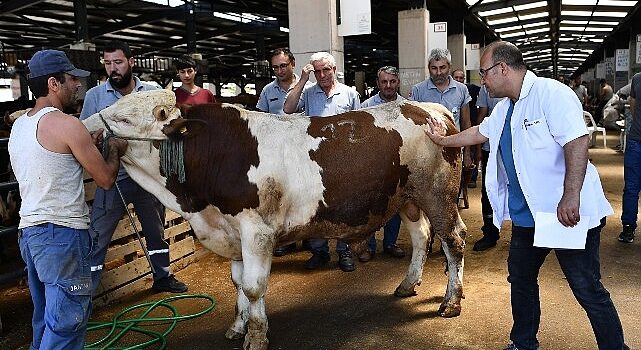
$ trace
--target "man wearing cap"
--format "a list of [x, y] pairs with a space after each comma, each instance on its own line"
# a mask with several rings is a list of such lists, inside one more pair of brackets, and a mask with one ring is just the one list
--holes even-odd
[[[130, 178], [122, 166], [118, 172], [117, 183], [127, 204], [132, 204], [141, 224], [146, 243], [154, 270], [152, 290], [179, 293], [187, 291], [187, 286], [178, 280], [170, 273], [169, 246], [164, 240], [165, 207], [154, 196], [146, 191]], [[128, 45], [121, 41], [111, 41], [104, 46], [103, 61], [108, 78], [104, 84], [91, 88], [86, 94], [80, 119], [83, 120], [113, 104], [123, 96], [131, 93], [156, 89], [153, 85], [144, 84], [131, 73], [135, 61]], [[93, 274], [94, 288], [98, 287], [108, 247], [116, 227], [126, 210], [121, 199], [116, 187], [106, 190], [97, 187], [91, 214], [91, 230], [98, 238], [91, 267]]]
[[27, 267], [28, 283], [34, 306], [32, 322], [33, 334], [31, 349], [82, 349], [91, 308], [92, 281], [89, 260], [92, 253], [92, 238], [89, 232], [89, 211], [84, 199], [83, 168], [92, 176], [99, 187], [107, 188], [113, 186], [119, 166], [119, 157], [123, 155], [127, 146], [127, 141], [114, 139], [109, 140], [110, 150], [106, 161], [95, 146], [100, 142], [101, 130], [91, 135], [78, 119], [61, 112], [63, 108], [73, 106], [80, 83], [78, 77], [86, 77], [90, 73], [74, 67], [63, 51], [43, 50], [36, 53], [29, 62], [29, 86], [36, 99], [35, 107], [17, 119], [13, 126], [8, 145], [11, 163], [18, 182], [22, 201], [20, 212], [19, 235], [20, 250]]

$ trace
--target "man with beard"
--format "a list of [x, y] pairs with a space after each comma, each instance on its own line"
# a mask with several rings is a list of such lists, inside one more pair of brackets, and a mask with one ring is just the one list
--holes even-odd
[[[451, 61], [451, 55], [448, 49], [436, 48], [430, 51], [428, 62], [428, 66], [430, 78], [418, 84], [413, 86], [408, 99], [420, 102], [431, 102], [441, 104], [451, 111], [454, 118], [456, 127], [461, 131], [466, 129], [471, 126], [469, 103], [472, 99], [466, 86], [450, 77]], [[466, 168], [472, 168], [471, 152], [469, 147], [465, 147], [464, 152], [463, 163]]]
[[[294, 86], [285, 99], [283, 109], [285, 113], [291, 113], [304, 111], [305, 115], [312, 117], [324, 117], [334, 115], [361, 108], [358, 94], [355, 90], [337, 81], [335, 76], [336, 72], [335, 58], [327, 52], [317, 52], [312, 55], [309, 63], [303, 67], [300, 79]], [[306, 269], [316, 269], [328, 263], [330, 259], [327, 239], [310, 239], [313, 256], [305, 264]], [[350, 248], [345, 242], [338, 240], [336, 250], [339, 256], [339, 266], [343, 272], [355, 271], [355, 266]], [[311, 72], [314, 72], [317, 83], [306, 87]]]
[[34, 307], [32, 322], [33, 335], [30, 349], [82, 349], [91, 310], [91, 272], [84, 259], [91, 254], [91, 237], [89, 231], [89, 214], [84, 195], [83, 169], [93, 176], [98, 186], [109, 187], [113, 185], [119, 166], [119, 156], [123, 155], [127, 146], [127, 141], [113, 139], [109, 141], [110, 151], [105, 161], [95, 146], [100, 142], [101, 131], [91, 135], [78, 119], [62, 112], [63, 108], [75, 105], [78, 89], [81, 85], [78, 77], [87, 77], [90, 73], [74, 67], [63, 51], [43, 50], [35, 53], [29, 62], [29, 87], [36, 98], [35, 107], [17, 119], [13, 126], [8, 146], [12, 166], [18, 182], [22, 201], [20, 212], [19, 241], [21, 255], [26, 264], [29, 288]]
[[[141, 224], [154, 271], [152, 290], [179, 293], [187, 291], [187, 285], [177, 280], [170, 272], [169, 245], [163, 240], [165, 212], [164, 206], [152, 195], [146, 191], [130, 178], [123, 167], [119, 169], [117, 184], [128, 204], [132, 204]], [[111, 105], [125, 95], [136, 92], [157, 89], [151, 85], [144, 84], [136, 77], [131, 74], [135, 61], [128, 45], [121, 41], [111, 41], [104, 47], [103, 62], [108, 78], [106, 82], [87, 91], [80, 119], [85, 119]], [[115, 186], [108, 190], [97, 188], [91, 213], [91, 224], [90, 231], [97, 239], [91, 266], [94, 289], [98, 286], [108, 246], [118, 223], [126, 210]]]
[[[399, 73], [397, 68], [392, 66], [384, 66], [379, 69], [377, 73], [377, 79], [376, 81], [379, 92], [361, 104], [362, 108], [370, 107], [393, 101], [400, 102], [405, 99], [397, 93], [400, 85]], [[396, 243], [400, 229], [401, 219], [397, 212], [384, 226], [383, 245], [383, 252], [393, 257], [400, 258], [405, 257], [405, 252]], [[359, 262], [366, 262], [370, 260], [375, 256], [376, 250], [376, 242], [375, 233], [368, 239], [368, 249], [358, 256]]]

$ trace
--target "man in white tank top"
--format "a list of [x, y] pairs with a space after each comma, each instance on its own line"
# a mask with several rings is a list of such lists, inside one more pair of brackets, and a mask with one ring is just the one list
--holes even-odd
[[21, 254], [27, 266], [29, 288], [34, 305], [32, 349], [83, 349], [86, 327], [91, 311], [91, 299], [92, 283], [90, 265], [93, 243], [88, 231], [89, 225], [88, 207], [85, 202], [83, 179], [83, 168], [92, 176], [99, 187], [108, 188], [114, 184], [119, 166], [119, 157], [125, 153], [127, 141], [112, 138], [109, 142], [110, 151], [106, 161], [96, 147], [102, 135], [100, 130], [92, 135], [78, 119], [61, 112], [63, 108], [73, 106], [80, 83], [78, 77], [86, 77], [91, 73], [74, 67], [63, 51], [43, 50], [37, 52], [29, 62], [29, 86], [37, 100], [34, 108], [16, 120], [13, 126], [8, 146], [12, 166], [19, 184], [22, 199], [19, 240]]

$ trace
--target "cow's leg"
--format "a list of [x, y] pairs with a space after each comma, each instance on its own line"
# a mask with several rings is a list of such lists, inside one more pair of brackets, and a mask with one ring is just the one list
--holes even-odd
[[401, 218], [410, 233], [413, 248], [412, 253], [411, 262], [406, 277], [396, 289], [394, 295], [400, 297], [407, 297], [416, 295], [415, 286], [420, 285], [423, 271], [423, 267], [427, 256], [426, 248], [429, 235], [429, 223], [424, 214], [412, 203], [407, 203], [400, 211]]
[[243, 265], [243, 261], [238, 261], [232, 260], [231, 265], [232, 280], [237, 291], [236, 316], [234, 321], [227, 331], [225, 335], [228, 339], [239, 339], [246, 335], [247, 329], [247, 321], [249, 313], [249, 301], [245, 295], [242, 288]]
[[249, 302], [249, 315], [247, 324], [248, 328], [243, 347], [247, 350], [266, 350], [268, 346], [267, 332], [268, 322], [265, 310], [264, 298], [271, 266], [274, 243], [274, 231], [264, 223], [259, 216], [250, 214], [247, 220], [241, 220], [241, 238], [243, 262], [242, 289]]
[[447, 261], [448, 284], [444, 299], [438, 310], [439, 315], [443, 317], [454, 317], [460, 315], [461, 309], [461, 300], [463, 297], [463, 290], [462, 286], [464, 261], [463, 256], [465, 245], [465, 226], [456, 210], [453, 218], [449, 219], [447, 215], [438, 219], [431, 220], [432, 227], [441, 240], [441, 242]]

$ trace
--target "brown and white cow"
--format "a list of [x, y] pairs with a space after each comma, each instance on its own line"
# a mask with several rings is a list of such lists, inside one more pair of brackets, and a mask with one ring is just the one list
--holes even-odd
[[[438, 310], [441, 317], [459, 316], [461, 308], [465, 226], [460, 218], [456, 204], [460, 180], [460, 150], [440, 147], [428, 140], [423, 132], [429, 115], [446, 122], [449, 134], [456, 132], [450, 113], [441, 105], [410, 102], [392, 103], [324, 118], [311, 118], [300, 116], [279, 116], [239, 109], [230, 105], [200, 105], [192, 107], [182, 119], [171, 92], [161, 90], [128, 95], [100, 113], [116, 136], [155, 139], [183, 139], [186, 182], [180, 183], [176, 175], [163, 176], [158, 149], [143, 141], [131, 141], [123, 162], [131, 177], [168, 207], [185, 217], [204, 246], [222, 256], [232, 259], [232, 279], [238, 291], [236, 319], [227, 332], [227, 338], [245, 337], [244, 349], [266, 349], [268, 342], [264, 299], [274, 246], [305, 239], [320, 237], [341, 239], [349, 242], [361, 241], [377, 230], [398, 211], [410, 232], [413, 248], [410, 266], [405, 278], [396, 289], [395, 295], [405, 297], [415, 295], [414, 287], [421, 282], [430, 225], [441, 241], [447, 259], [449, 280], [444, 300]], [[105, 127], [97, 113], [84, 121], [90, 131]]]

